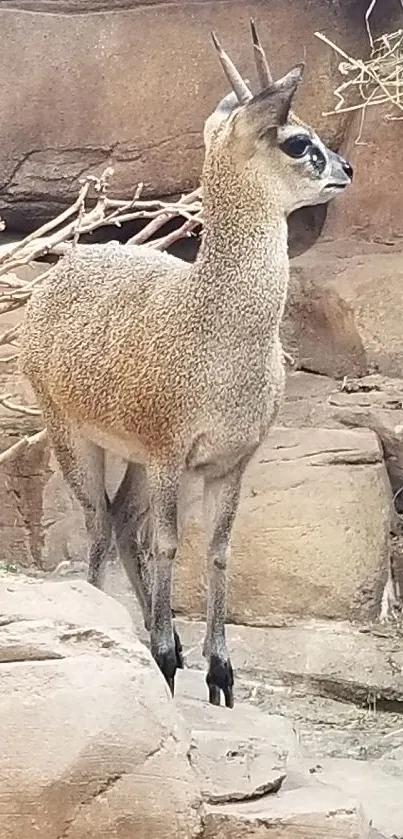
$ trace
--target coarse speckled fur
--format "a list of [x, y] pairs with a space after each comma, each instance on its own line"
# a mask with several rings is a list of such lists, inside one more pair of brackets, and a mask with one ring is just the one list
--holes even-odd
[[[63, 474], [82, 503], [91, 540], [89, 580], [100, 586], [102, 568], [114, 529], [119, 552], [142, 607], [146, 626], [151, 630], [151, 650], [173, 692], [175, 671], [182, 663], [181, 647], [171, 616], [172, 565], [177, 545], [177, 496], [181, 476], [194, 470], [204, 477], [205, 519], [210, 572], [207, 625], [204, 653], [209, 660], [208, 681], [210, 701], [219, 705], [221, 689], [228, 707], [233, 705], [233, 677], [225, 637], [226, 568], [231, 530], [238, 503], [243, 471], [277, 415], [284, 387], [284, 369], [279, 330], [288, 284], [287, 215], [298, 206], [327, 201], [351, 180], [344, 161], [324, 147], [313, 131], [288, 111], [302, 73], [298, 68], [244, 105], [221, 103], [205, 126], [206, 155], [202, 181], [205, 228], [201, 248], [194, 266], [144, 246], [101, 245], [76, 247], [59, 262], [52, 273], [34, 293], [27, 308], [22, 337], [21, 367], [35, 390]], [[127, 472], [114, 500], [110, 501], [104, 489], [104, 450], [111, 450], [128, 460]], [[283, 152], [282, 143], [301, 132], [325, 156], [326, 168], [320, 172], [308, 157], [296, 160]]]

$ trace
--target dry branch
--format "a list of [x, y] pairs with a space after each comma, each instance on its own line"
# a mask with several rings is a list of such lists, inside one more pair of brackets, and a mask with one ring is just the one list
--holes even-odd
[[5, 331], [0, 337], [0, 345], [8, 345], [6, 344], [12, 345], [15, 338], [18, 334], [19, 327], [15, 326]]
[[[77, 199], [70, 208], [17, 243], [3, 249], [0, 253], [0, 313], [7, 313], [24, 306], [30, 295], [34, 286], [41, 282], [52, 268], [46, 268], [42, 274], [31, 282], [23, 282], [15, 274], [16, 269], [51, 254], [59, 256], [79, 241], [82, 236], [107, 225], [120, 226], [126, 222], [144, 218], [151, 221], [140, 231], [128, 240], [127, 244], [143, 244], [160, 249], [168, 247], [180, 239], [192, 235], [196, 229], [202, 225], [202, 214], [201, 193], [198, 189], [174, 202], [151, 201], [140, 200], [142, 184], [137, 187], [131, 200], [125, 201], [108, 198], [109, 181], [113, 171], [109, 168], [98, 178], [89, 175], [82, 186]], [[182, 217], [185, 221], [179, 228], [154, 241], [147, 241], [170, 220]], [[96, 193], [97, 199], [94, 207], [88, 209], [85, 204], [92, 189]], [[11, 342], [10, 329], [0, 336], [0, 346]]]
[[14, 396], [13, 394], [5, 394], [0, 396], [0, 405], [10, 410], [24, 415], [33, 416], [40, 416], [42, 412], [38, 409], [20, 405], [17, 403], [13, 402]]
[[33, 445], [45, 439], [48, 434], [45, 429], [32, 436], [25, 436], [10, 447], [0, 454], [0, 466], [4, 464], [7, 461], [12, 460], [24, 450]]
[[[127, 241], [126, 245], [142, 244], [162, 251], [179, 240], [193, 235], [202, 225], [202, 213], [201, 190], [197, 189], [174, 202], [141, 199], [143, 185], [139, 184], [134, 191], [132, 199], [126, 201], [109, 198], [110, 182], [114, 170], [108, 167], [100, 177], [88, 176], [82, 184], [77, 198], [71, 206], [55, 218], [28, 235], [23, 240], [8, 246], [0, 247], [0, 314], [8, 314], [24, 307], [36, 285], [42, 281], [54, 269], [45, 264], [43, 272], [30, 282], [22, 281], [15, 272], [20, 268], [48, 255], [59, 256], [78, 243], [81, 237], [105, 226], [121, 227], [125, 223], [141, 219], [150, 220], [144, 227]], [[31, 416], [41, 416], [38, 409], [18, 404], [11, 393], [0, 395], [0, 405], [15, 413]], [[18, 324], [6, 329], [0, 336], [0, 345], [16, 348], [19, 328]], [[182, 218], [183, 222], [179, 228], [151, 240], [169, 221]], [[17, 352], [0, 358], [1, 365], [17, 361]], [[0, 221], [0, 230], [4, 229], [4, 223]]]

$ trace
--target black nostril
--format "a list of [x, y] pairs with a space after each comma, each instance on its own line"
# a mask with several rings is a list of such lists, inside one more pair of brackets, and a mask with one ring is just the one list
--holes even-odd
[[346, 161], [342, 159], [342, 166], [343, 170], [348, 177], [352, 180], [353, 180], [353, 169], [351, 165]]

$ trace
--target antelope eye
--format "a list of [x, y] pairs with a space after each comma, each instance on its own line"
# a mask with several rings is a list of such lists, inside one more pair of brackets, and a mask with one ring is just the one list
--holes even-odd
[[286, 140], [282, 143], [280, 147], [285, 153], [291, 157], [296, 158], [300, 158], [304, 156], [311, 144], [310, 138], [304, 135], [302, 136], [297, 136], [291, 137]]

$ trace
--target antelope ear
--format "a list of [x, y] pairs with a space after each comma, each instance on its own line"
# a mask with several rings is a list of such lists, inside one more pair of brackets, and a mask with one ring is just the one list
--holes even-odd
[[242, 107], [242, 118], [246, 120], [249, 126], [249, 130], [259, 133], [266, 131], [270, 128], [279, 127], [285, 124], [289, 114], [293, 97], [301, 81], [304, 67], [302, 63], [297, 65], [283, 77], [272, 85], [259, 93]]
[[239, 107], [239, 101], [234, 91], [229, 93], [219, 101], [213, 113], [217, 113], [224, 116], [228, 116], [236, 107]]
[[[222, 116], [228, 116], [235, 108], [240, 107], [239, 99], [234, 91], [232, 91], [221, 99], [216, 106], [212, 114], [218, 114]], [[244, 79], [245, 83], [249, 88], [251, 82], [247, 79]], [[252, 93], [249, 98], [252, 100]]]
[[[223, 120], [225, 120], [235, 109], [241, 107], [237, 96], [235, 92], [232, 91], [220, 100], [211, 114], [207, 119], [204, 126], [204, 140], [206, 148], [208, 147], [212, 135], [217, 129]], [[245, 82], [249, 87], [250, 83], [249, 80], [245, 80]]]

